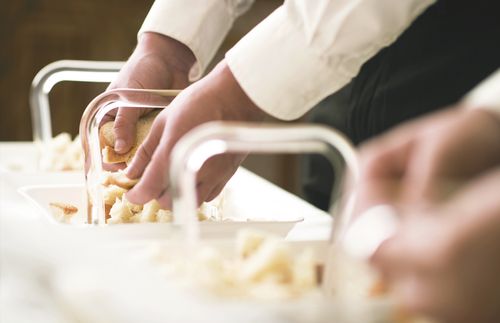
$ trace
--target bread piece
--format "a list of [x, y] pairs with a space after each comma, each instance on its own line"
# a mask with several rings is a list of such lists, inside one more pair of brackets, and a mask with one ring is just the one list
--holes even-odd
[[236, 240], [236, 250], [237, 254], [240, 259], [244, 259], [250, 256], [255, 253], [264, 241], [266, 237], [263, 233], [251, 230], [242, 230], [238, 232]]
[[160, 111], [152, 111], [139, 119], [136, 125], [136, 134], [134, 143], [129, 151], [123, 154], [117, 153], [114, 148], [116, 138], [113, 129], [114, 125], [114, 121], [107, 122], [99, 129], [99, 135], [102, 149], [103, 161], [106, 163], [125, 163], [129, 164], [132, 160], [138, 148], [148, 135], [155, 117], [159, 114]]
[[268, 239], [262, 243], [257, 250], [242, 262], [241, 270], [239, 273], [240, 280], [247, 282], [272, 281], [274, 282], [285, 283], [291, 282], [293, 276], [292, 267], [292, 259], [290, 250], [287, 244], [275, 239]]
[[127, 205], [125, 198], [121, 199], [117, 198], [116, 202], [113, 205], [110, 210], [110, 218], [108, 219], [108, 223], [114, 223], [112, 224], [121, 223], [126, 223], [130, 222], [130, 218], [134, 215], [133, 214]]
[[173, 221], [173, 216], [171, 210], [159, 209], [156, 214], [156, 218], [157, 222], [162, 223], [169, 223]]
[[102, 180], [102, 185], [104, 186], [108, 186], [115, 185], [127, 190], [131, 189], [138, 181], [138, 179], [131, 179], [127, 177], [125, 173], [121, 169], [120, 171], [114, 172], [108, 172], [104, 173], [104, 176]]
[[296, 289], [300, 290], [304, 290], [313, 289], [318, 284], [318, 279], [316, 269], [316, 260], [313, 253], [311, 249], [306, 249], [301, 253], [294, 260], [293, 269], [293, 284]]
[[48, 204], [51, 208], [54, 216], [57, 221], [65, 223], [68, 223], [74, 215], [78, 212], [78, 208], [72, 205], [64, 203], [56, 202], [52, 202]]
[[121, 199], [123, 195], [127, 192], [127, 189], [125, 189], [119, 186], [112, 184], [103, 188], [103, 197], [105, 205], [113, 205], [118, 197]]
[[156, 215], [159, 210], [160, 210], [160, 206], [157, 201], [153, 199], [144, 205], [142, 210], [140, 214], [140, 222], [155, 222], [156, 220]]
[[72, 142], [71, 137], [68, 133], [62, 133], [49, 141], [48, 144], [44, 144], [41, 152], [39, 166], [42, 171], [62, 171], [79, 170], [83, 169], [84, 161], [84, 155], [78, 135]]
[[368, 293], [369, 293], [369, 297], [373, 298], [377, 297], [381, 297], [385, 296], [389, 293], [389, 289], [387, 285], [384, 280], [380, 279], [376, 280], [373, 285], [371, 287]]

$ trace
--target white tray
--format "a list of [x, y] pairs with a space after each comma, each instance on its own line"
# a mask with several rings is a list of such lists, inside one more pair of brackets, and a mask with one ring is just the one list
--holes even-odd
[[[328, 232], [331, 224], [329, 215], [256, 175], [242, 168], [241, 167], [227, 185], [224, 200], [223, 212], [224, 216], [234, 218], [241, 221], [215, 222], [200, 222], [202, 238], [216, 238], [232, 237], [239, 228], [251, 228], [263, 230], [285, 237], [297, 223], [304, 221], [304, 225], [324, 225], [324, 229]], [[88, 227], [85, 223], [87, 208], [85, 189], [83, 185], [40, 185], [23, 187], [19, 191], [39, 212], [43, 218], [53, 223], [74, 227]], [[172, 224], [148, 223], [132, 224], [110, 225], [104, 227], [114, 231], [121, 232], [128, 237], [135, 238], [169, 238], [178, 228]], [[59, 202], [71, 204], [78, 207], [79, 211], [70, 224], [65, 224], [55, 221], [49, 206], [50, 202]], [[325, 235], [313, 237], [319, 239], [325, 238]], [[104, 228], [94, 228], [100, 230]]]
[[45, 172], [39, 171], [37, 166], [39, 158], [37, 148], [33, 142], [0, 142], [0, 175], [12, 189], [17, 189], [23, 186], [32, 185], [61, 184], [84, 184], [84, 175], [83, 171], [71, 171]]

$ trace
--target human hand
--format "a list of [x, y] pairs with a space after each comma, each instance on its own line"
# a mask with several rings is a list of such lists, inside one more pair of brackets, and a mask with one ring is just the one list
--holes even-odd
[[455, 107], [403, 125], [368, 143], [360, 149], [361, 177], [357, 187], [358, 191], [357, 213], [377, 204], [390, 204], [400, 208], [404, 207], [424, 209], [430, 205], [448, 199], [464, 182], [500, 163], [500, 120], [494, 115], [482, 110], [467, 110], [460, 107]]
[[396, 300], [406, 312], [426, 315], [436, 319], [440, 322], [500, 322], [500, 281], [497, 276], [500, 271], [500, 204], [498, 192], [500, 181], [500, 167], [491, 172], [479, 177], [456, 193], [446, 203], [429, 208], [425, 213], [411, 213], [404, 216], [396, 235], [383, 243], [372, 257], [371, 262], [379, 271], [383, 280], [387, 283]]
[[[189, 85], [188, 73], [195, 60], [191, 51], [183, 44], [171, 38], [159, 34], [147, 32], [142, 35], [136, 48], [121, 70], [117, 78], [109, 85], [108, 90], [117, 88], [162, 89], [183, 89]], [[134, 142], [136, 128], [135, 127], [138, 118], [148, 110], [142, 109], [120, 108], [109, 113], [107, 120], [115, 118], [114, 129], [116, 139], [114, 148], [116, 152], [122, 154], [128, 152], [131, 148]]]
[[[127, 175], [131, 178], [141, 178], [139, 182], [126, 196], [132, 203], [143, 204], [153, 199], [157, 200], [163, 208], [169, 208], [171, 204], [169, 192], [168, 173], [171, 151], [178, 140], [189, 131], [197, 126], [210, 121], [224, 120], [229, 121], [261, 121], [265, 114], [248, 97], [243, 91], [234, 78], [226, 63], [224, 61], [204, 78], [190, 86], [175, 98], [169, 106], [156, 117], [150, 133], [137, 152], [132, 162], [127, 169]], [[211, 200], [219, 194], [225, 184], [234, 173], [244, 157], [237, 155], [225, 155], [210, 158], [197, 175], [197, 183], [198, 203]]]

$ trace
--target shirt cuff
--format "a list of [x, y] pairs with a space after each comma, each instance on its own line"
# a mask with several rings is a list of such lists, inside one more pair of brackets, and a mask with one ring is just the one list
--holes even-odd
[[[285, 13], [279, 8], [244, 37], [230, 50], [225, 55], [226, 61], [235, 78], [245, 92], [256, 105], [269, 115], [282, 120], [292, 120], [300, 117], [323, 98], [334, 92], [350, 81], [351, 76], [334, 73], [332, 68], [325, 68], [326, 63], [322, 59], [295, 28], [293, 24], [286, 21]], [[315, 75], [315, 80], [311, 82], [311, 75]], [[326, 84], [329, 86], [318, 86], [318, 84]]]
[[468, 93], [464, 99], [463, 102], [467, 108], [472, 109], [482, 109], [490, 111], [494, 113], [500, 117], [500, 68], [498, 70]]
[[235, 15], [229, 11], [224, 1], [216, 0], [205, 0], [201, 5], [199, 0], [156, 0], [151, 8], [138, 34], [138, 38], [143, 32], [155, 32], [172, 38], [186, 45], [193, 53], [196, 59], [195, 64], [191, 67], [189, 75], [190, 81], [194, 81], [200, 78], [206, 69], [231, 27], [235, 19]]
[[[283, 120], [292, 120], [300, 117], [327, 96], [337, 91], [357, 75], [361, 66], [379, 50], [393, 42], [412, 21], [435, 0], [405, 1], [385, 1], [382, 5], [377, 1], [344, 1], [320, 3], [290, 0], [276, 10], [236, 44], [226, 55], [226, 61], [234, 76], [244, 91], [257, 106], [270, 115]], [[389, 11], [386, 6], [392, 6]]]

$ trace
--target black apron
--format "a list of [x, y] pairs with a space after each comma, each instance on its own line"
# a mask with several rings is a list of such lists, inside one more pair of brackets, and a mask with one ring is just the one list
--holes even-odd
[[[357, 77], [343, 89], [324, 100], [305, 117], [311, 122], [325, 124], [343, 131], [356, 145], [402, 122], [456, 103], [472, 88], [500, 67], [500, 0], [441, 0], [427, 9], [393, 44], [383, 50], [363, 65]], [[330, 201], [330, 193], [334, 177], [328, 163], [319, 156], [305, 156], [301, 162], [301, 175], [303, 194], [308, 201], [323, 209], [327, 209]]]

